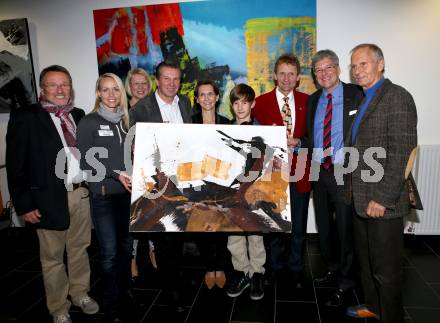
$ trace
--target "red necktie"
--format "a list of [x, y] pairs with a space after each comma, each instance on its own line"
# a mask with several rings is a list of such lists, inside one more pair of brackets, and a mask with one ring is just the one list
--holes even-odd
[[332, 94], [327, 94], [328, 102], [325, 114], [323, 132], [323, 145], [324, 155], [323, 166], [326, 170], [330, 171], [332, 170], [331, 145], [331, 135], [332, 113]]

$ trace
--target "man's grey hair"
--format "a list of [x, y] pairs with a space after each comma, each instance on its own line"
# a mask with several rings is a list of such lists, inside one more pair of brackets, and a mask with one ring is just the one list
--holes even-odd
[[350, 53], [352, 54], [356, 51], [360, 49], [367, 48], [373, 51], [377, 61], [382, 60], [384, 60], [384, 56], [382, 51], [380, 47], [375, 44], [368, 43], [364, 43], [356, 46], [352, 49]]
[[339, 66], [339, 59], [335, 52], [331, 51], [333, 50], [326, 49], [325, 50], [321, 50], [314, 54], [314, 55], [312, 58], [312, 67], [314, 70], [315, 65], [320, 61], [326, 58], [329, 58], [335, 66]]

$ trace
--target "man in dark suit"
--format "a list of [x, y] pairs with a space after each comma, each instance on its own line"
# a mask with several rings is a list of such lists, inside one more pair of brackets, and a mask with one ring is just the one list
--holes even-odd
[[382, 51], [376, 44], [360, 44], [351, 51], [351, 70], [355, 82], [363, 88], [365, 95], [349, 133], [345, 144], [359, 150], [359, 166], [345, 178], [346, 190], [346, 202], [354, 202], [354, 244], [360, 267], [361, 280], [366, 304], [348, 308], [347, 314], [358, 318], [371, 317], [380, 318], [380, 322], [403, 322], [402, 285], [403, 237], [403, 217], [408, 214], [410, 205], [408, 187], [405, 183], [405, 171], [411, 152], [417, 145], [417, 113], [413, 98], [405, 89], [384, 78], [385, 61]]
[[[329, 286], [336, 282], [338, 288], [324, 304], [330, 306], [338, 306], [343, 304], [343, 294], [355, 285], [350, 275], [353, 258], [352, 227], [352, 217], [351, 206], [345, 204], [343, 180], [337, 183], [335, 178], [334, 169], [343, 165], [343, 150], [344, 140], [357, 111], [357, 107], [362, 97], [362, 90], [358, 86], [341, 82], [339, 78], [340, 73], [339, 60], [338, 56], [331, 50], [320, 50], [312, 58], [313, 72], [320, 89], [311, 95], [308, 101], [308, 112], [307, 121], [309, 152], [312, 156], [312, 163], [316, 163], [312, 169], [319, 169], [319, 176], [317, 181], [313, 181], [313, 199], [321, 253], [327, 265], [327, 271], [325, 275], [314, 279], [315, 285], [322, 286]], [[323, 157], [323, 150], [327, 147], [328, 157]]]
[[181, 72], [178, 65], [172, 62], [164, 61], [157, 66], [156, 71], [156, 80], [157, 90], [139, 101], [129, 112], [130, 120], [130, 124], [133, 125], [138, 122], [175, 123], [191, 123], [192, 110], [190, 101], [187, 97], [178, 93], [180, 85]]
[[[191, 123], [191, 107], [189, 99], [186, 96], [177, 94], [180, 86], [181, 72], [178, 65], [173, 62], [164, 61], [157, 66], [156, 71], [156, 77], [157, 91], [142, 99], [129, 111], [130, 121], [130, 125], [134, 125], [138, 122], [173, 123]], [[181, 268], [180, 268], [183, 249], [183, 234], [163, 233], [154, 233], [152, 237], [154, 245], [158, 270], [161, 276], [164, 287], [170, 295], [172, 299], [174, 309], [178, 312], [185, 311], [181, 299], [182, 289]]]
[[291, 157], [291, 176], [295, 177], [296, 173], [304, 174], [303, 176], [290, 183], [290, 196], [292, 211], [292, 232], [289, 236], [277, 234], [276, 237], [271, 237], [269, 242], [271, 265], [275, 278], [283, 268], [288, 267], [295, 279], [295, 286], [299, 288], [303, 285], [304, 252], [308, 209], [311, 186], [308, 180], [309, 174], [309, 165], [307, 161], [307, 153], [303, 154], [302, 159], [298, 154], [298, 150], [301, 146], [301, 139], [305, 134], [306, 130], [307, 100], [309, 95], [295, 90], [298, 84], [300, 76], [300, 62], [294, 55], [284, 54], [277, 59], [274, 70], [274, 78], [277, 86], [271, 91], [258, 97], [253, 112], [253, 116], [260, 125], [268, 125], [287, 126], [287, 143]]
[[[82, 173], [79, 168], [78, 156], [75, 151], [76, 147], [76, 126], [85, 112], [73, 106], [73, 93], [71, 76], [65, 68], [57, 65], [53, 65], [44, 69], [40, 75], [41, 96], [38, 104], [16, 110], [10, 119], [6, 139], [6, 163], [9, 189], [16, 212], [29, 224], [36, 228], [40, 246], [40, 253], [47, 305], [54, 322], [71, 322], [69, 311], [71, 303], [67, 298], [69, 294], [74, 305], [80, 306], [84, 313], [93, 314], [99, 310], [98, 304], [87, 295], [90, 288], [90, 269], [87, 249], [91, 240], [91, 222], [88, 198], [88, 190], [84, 187]], [[57, 163], [57, 156], [64, 151], [67, 157], [67, 163]], [[64, 263], [64, 251], [67, 251], [68, 277]]]

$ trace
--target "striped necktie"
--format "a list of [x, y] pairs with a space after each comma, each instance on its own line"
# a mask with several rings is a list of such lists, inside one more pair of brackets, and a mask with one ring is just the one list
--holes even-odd
[[332, 94], [327, 94], [327, 97], [328, 101], [326, 110], [325, 114], [323, 132], [323, 143], [324, 157], [322, 166], [328, 171], [332, 171], [333, 165], [332, 166], [331, 149], [331, 135], [332, 113]]

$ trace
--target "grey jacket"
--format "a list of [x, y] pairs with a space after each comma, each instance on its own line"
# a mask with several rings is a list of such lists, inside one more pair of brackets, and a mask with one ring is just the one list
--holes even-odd
[[[415, 103], [410, 93], [403, 88], [386, 79], [377, 91], [369, 105], [360, 123], [355, 141], [351, 143], [351, 128], [346, 138], [345, 147], [355, 147], [359, 153], [359, 163], [357, 168], [345, 177], [345, 199], [347, 204], [353, 200], [356, 213], [362, 217], [367, 217], [366, 210], [371, 199], [387, 208], [383, 219], [401, 217], [408, 214], [409, 208], [408, 188], [405, 184], [404, 172], [412, 149], [417, 146], [417, 115]], [[372, 167], [372, 159], [379, 164], [374, 167], [383, 167], [383, 175], [378, 182], [369, 182], [365, 180], [366, 175], [373, 174]], [[383, 147], [387, 153], [385, 158], [375, 155], [371, 158], [369, 164], [364, 155], [367, 149], [373, 147]]]

